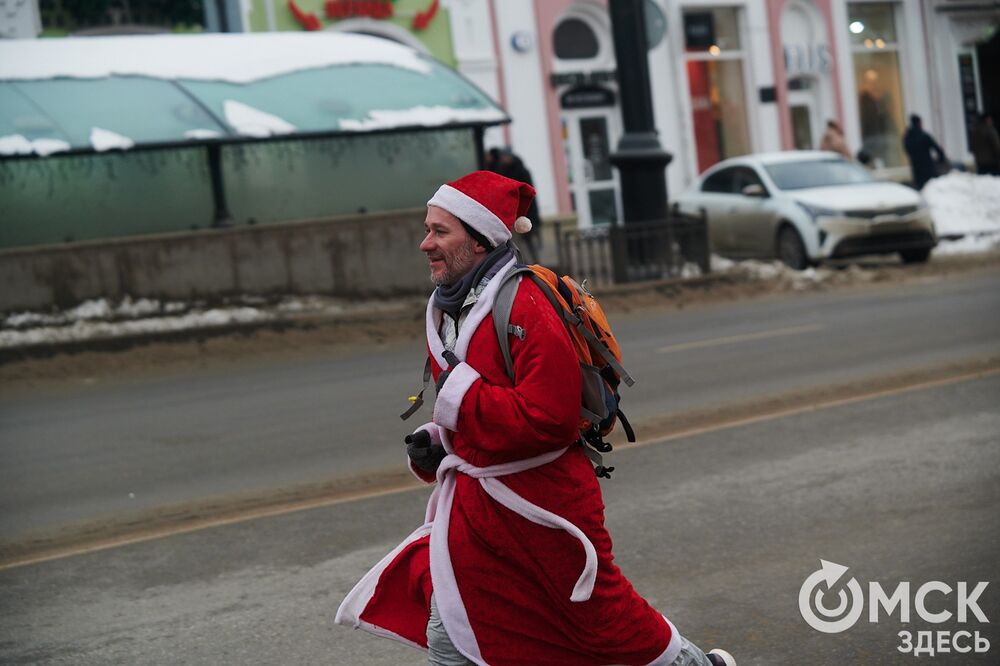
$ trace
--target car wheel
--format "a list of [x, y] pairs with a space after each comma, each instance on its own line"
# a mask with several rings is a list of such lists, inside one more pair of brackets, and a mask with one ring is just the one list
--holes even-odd
[[899, 253], [902, 261], [907, 264], [928, 262], [932, 249], [930, 248], [921, 248], [915, 249], [901, 250]]
[[793, 269], [798, 270], [805, 270], [810, 264], [802, 240], [798, 232], [792, 226], [785, 226], [780, 229], [777, 239], [777, 250], [778, 258], [784, 263]]

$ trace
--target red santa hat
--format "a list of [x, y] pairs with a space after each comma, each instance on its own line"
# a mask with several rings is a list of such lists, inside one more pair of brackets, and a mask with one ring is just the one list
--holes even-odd
[[440, 187], [426, 205], [443, 208], [481, 234], [495, 246], [501, 245], [512, 237], [512, 232], [523, 233], [530, 231], [532, 224], [525, 215], [535, 195], [535, 190], [531, 185], [488, 171], [476, 171]]

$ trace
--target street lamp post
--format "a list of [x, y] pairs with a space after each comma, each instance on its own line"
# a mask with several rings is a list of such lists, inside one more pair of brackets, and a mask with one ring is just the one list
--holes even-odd
[[[666, 223], [668, 207], [667, 190], [664, 172], [672, 157], [660, 144], [654, 122], [649, 78], [647, 37], [643, 7], [644, 0], [610, 0], [608, 4], [611, 19], [624, 128], [624, 134], [610, 160], [619, 171], [622, 197], [624, 225], [644, 223]], [[632, 264], [641, 250], [629, 242], [628, 259]], [[622, 269], [617, 268], [616, 273], [623, 276]]]

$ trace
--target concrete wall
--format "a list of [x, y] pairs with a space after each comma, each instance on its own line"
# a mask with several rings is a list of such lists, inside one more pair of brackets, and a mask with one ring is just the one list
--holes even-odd
[[112, 240], [41, 246], [0, 251], [0, 311], [71, 306], [92, 298], [205, 299], [210, 301], [233, 295], [322, 294], [351, 298], [427, 293], [431, 289], [425, 257], [416, 249], [423, 236], [423, 208], [384, 213]]

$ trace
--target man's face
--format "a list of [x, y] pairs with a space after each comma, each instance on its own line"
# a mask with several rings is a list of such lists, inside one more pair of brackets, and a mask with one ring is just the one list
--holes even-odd
[[453, 284], [484, 259], [487, 252], [466, 231], [457, 217], [437, 206], [428, 206], [424, 225], [426, 234], [418, 249], [426, 254], [430, 265], [430, 278], [437, 286]]

